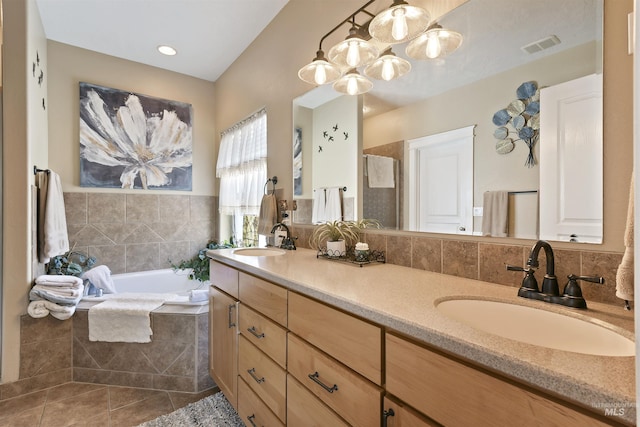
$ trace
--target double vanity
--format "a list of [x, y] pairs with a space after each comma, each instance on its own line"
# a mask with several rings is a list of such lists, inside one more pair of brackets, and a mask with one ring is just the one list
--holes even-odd
[[636, 424], [633, 314], [618, 307], [591, 302], [587, 311], [517, 297], [517, 283], [510, 287], [387, 264], [357, 265], [317, 258], [315, 250], [301, 249], [292, 251], [266, 248], [211, 250], [210, 331], [210, 367], [211, 375], [247, 425], [284, 426], [336, 425], [371, 426], [479, 426], [526, 425], [591, 426]]

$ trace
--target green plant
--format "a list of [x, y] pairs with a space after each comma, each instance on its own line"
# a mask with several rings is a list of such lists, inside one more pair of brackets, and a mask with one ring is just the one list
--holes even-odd
[[346, 246], [353, 246], [359, 241], [362, 230], [366, 228], [380, 228], [380, 222], [374, 219], [363, 219], [356, 221], [340, 221], [342, 220], [328, 222], [319, 225], [315, 227], [309, 239], [310, 246], [315, 249], [320, 249], [325, 241], [335, 241], [344, 240]]
[[197, 255], [187, 260], [183, 260], [176, 264], [169, 260], [171, 267], [175, 270], [182, 270], [191, 269], [189, 275], [189, 279], [201, 281], [203, 282], [209, 280], [210, 276], [209, 265], [209, 260], [206, 255], [206, 251], [212, 249], [220, 249], [237, 247], [232, 243], [226, 242], [218, 243], [214, 240], [210, 240], [206, 247], [200, 250]]

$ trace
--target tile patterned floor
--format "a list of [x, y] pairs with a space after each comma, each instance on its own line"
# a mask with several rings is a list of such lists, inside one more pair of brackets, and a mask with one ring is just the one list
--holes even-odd
[[126, 427], [133, 426], [171, 412], [190, 403], [201, 399], [219, 390], [213, 389], [200, 393], [191, 393], [171, 392], [73, 382], [10, 399], [0, 401], [0, 427], [78, 427], [82, 426], [101, 427]]

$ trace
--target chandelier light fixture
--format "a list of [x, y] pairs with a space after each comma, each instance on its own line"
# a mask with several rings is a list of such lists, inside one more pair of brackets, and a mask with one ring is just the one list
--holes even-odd
[[[313, 61], [300, 69], [298, 75], [300, 79], [310, 84], [319, 85], [333, 83], [333, 87], [336, 91], [351, 95], [366, 93], [374, 86], [368, 78], [387, 81], [403, 76], [411, 71], [411, 63], [405, 59], [397, 56], [391, 51], [391, 45], [409, 42], [404, 53], [414, 59], [435, 59], [449, 54], [458, 48], [462, 41], [462, 35], [457, 32], [444, 29], [436, 23], [430, 25], [430, 15], [425, 9], [409, 5], [405, 0], [394, 0], [391, 6], [376, 15], [365, 9], [377, 0], [369, 0], [320, 39], [318, 51]], [[348, 37], [329, 49], [327, 60], [321, 45], [326, 38], [348, 22], [350, 26]], [[363, 69], [364, 77], [357, 69]], [[384, 48], [378, 49], [381, 44]]]

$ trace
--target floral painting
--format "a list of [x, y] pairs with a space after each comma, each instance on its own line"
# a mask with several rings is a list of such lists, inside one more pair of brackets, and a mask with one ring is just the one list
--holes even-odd
[[192, 190], [192, 109], [191, 104], [161, 99], [81, 82], [80, 87], [80, 186], [137, 189]]

